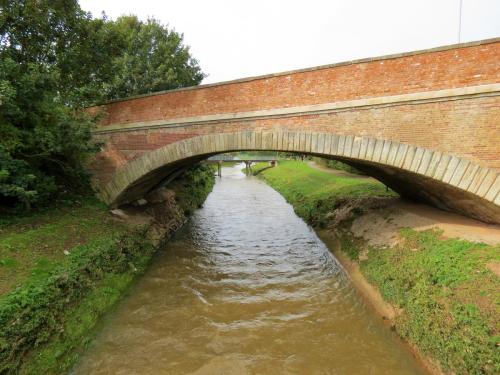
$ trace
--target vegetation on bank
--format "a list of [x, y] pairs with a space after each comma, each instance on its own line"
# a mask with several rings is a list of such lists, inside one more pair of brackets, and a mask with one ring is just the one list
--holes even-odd
[[[147, 242], [145, 231], [136, 230], [131, 232], [99, 239], [73, 248], [67, 260], [59, 264], [43, 278], [34, 278], [0, 300], [0, 346], [0, 373], [15, 373], [19, 368], [21, 373], [50, 373], [65, 370], [72, 360], [67, 357], [68, 352], [77, 347], [83, 334], [96, 323], [97, 317], [104, 312], [119, 295], [133, 278], [133, 274], [142, 272], [153, 252], [153, 246]], [[102, 294], [102, 298], [97, 298], [95, 294]], [[90, 297], [93, 303], [85, 301]]]
[[17, 216], [3, 217], [3, 222], [0, 222], [0, 296], [4, 295], [21, 284], [28, 278], [42, 280], [60, 263], [67, 260], [67, 255], [78, 245], [88, 243], [98, 239], [110, 237], [114, 234], [121, 234], [127, 231], [127, 227], [109, 216], [106, 206], [95, 198], [90, 196], [70, 204], [58, 205], [50, 209], [23, 216]]
[[184, 45], [182, 35], [153, 19], [142, 21], [134, 16], [123, 16], [114, 21], [103, 15], [97, 18], [81, 9], [77, 0], [11, 0], [0, 2], [0, 214], [9, 211], [25, 211], [50, 205], [56, 199], [89, 191], [89, 178], [85, 166], [101, 146], [93, 141], [91, 131], [100, 114], [91, 115], [83, 108], [100, 101], [195, 85], [201, 82], [204, 76], [197, 62], [191, 55], [188, 47]]
[[[498, 293], [500, 286], [499, 276], [492, 271], [492, 264], [500, 265], [500, 246], [493, 246], [456, 239], [444, 239], [438, 231], [417, 231], [409, 229], [401, 230], [401, 243], [391, 248], [369, 248], [361, 238], [354, 238], [349, 231], [349, 223], [345, 223], [340, 238], [341, 249], [353, 260], [359, 263], [361, 272], [371, 284], [377, 287], [385, 300], [395, 306], [399, 312], [394, 323], [396, 331], [425, 354], [438, 361], [445, 371], [458, 374], [500, 374], [500, 297]], [[335, 204], [343, 197], [366, 195], [376, 195], [384, 192], [383, 186], [376, 187], [363, 184], [359, 178], [341, 177], [319, 171], [299, 162], [281, 162], [277, 168], [269, 169], [262, 173], [263, 178], [293, 205], [297, 213], [309, 223], [316, 226], [328, 226], [328, 211], [342, 207]]]
[[192, 214], [196, 209], [200, 208], [208, 195], [211, 192], [215, 182], [214, 175], [215, 171], [212, 165], [204, 164], [199, 164], [188, 169], [181, 175], [169, 184], [168, 188], [175, 191], [175, 197], [176, 201], [182, 209], [185, 215], [188, 216]]
[[[289, 203], [293, 205], [296, 213], [312, 226], [325, 227], [328, 223], [328, 214], [335, 210], [343, 203], [345, 199], [367, 197], [384, 197], [397, 196], [393, 191], [386, 191], [386, 187], [377, 181], [371, 179], [332, 175], [310, 167], [305, 162], [289, 161], [279, 161], [277, 167], [268, 169], [262, 173], [263, 178], [275, 189], [281, 193]], [[251, 167], [254, 171], [268, 166], [267, 162]]]
[[[148, 239], [145, 228], [132, 227], [109, 217], [106, 206], [89, 197], [76, 206], [60, 207], [4, 221], [0, 227], [0, 252], [3, 261], [0, 265], [0, 277], [5, 288], [0, 298], [0, 373], [43, 374], [62, 374], [77, 361], [79, 353], [90, 341], [94, 327], [102, 315], [109, 310], [128, 288], [134, 279], [144, 271], [155, 249]], [[167, 186], [174, 191], [177, 204], [186, 215], [191, 213], [201, 205], [212, 188], [214, 181], [213, 170], [207, 166], [197, 166], [190, 169]]]
[[500, 247], [454, 239], [441, 239], [439, 231], [417, 231], [406, 229], [401, 232], [403, 241], [395, 247], [388, 249], [370, 249], [368, 259], [361, 261], [361, 270], [369, 282], [377, 286], [385, 300], [403, 310], [396, 318], [395, 327], [400, 335], [416, 345], [423, 352], [438, 360], [444, 369], [460, 374], [500, 374], [500, 351], [498, 346], [500, 342], [500, 278], [488, 268], [488, 264], [496, 263], [500, 265]]
[[347, 164], [337, 160], [332, 160], [323, 158], [315, 157], [312, 159], [317, 163], [326, 167], [331, 168], [337, 170], [341, 170], [349, 173], [362, 175], [365, 174], [354, 167], [353, 167]]

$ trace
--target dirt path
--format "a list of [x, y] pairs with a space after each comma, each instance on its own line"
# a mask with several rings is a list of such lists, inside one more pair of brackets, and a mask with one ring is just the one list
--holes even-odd
[[383, 209], [374, 210], [356, 219], [351, 227], [355, 236], [362, 237], [368, 240], [370, 244], [381, 246], [392, 246], [398, 242], [399, 238], [398, 234], [400, 229], [407, 227], [420, 231], [435, 228], [441, 229], [446, 238], [459, 238], [474, 242], [483, 242], [491, 245], [500, 244], [500, 226], [488, 224], [452, 213], [440, 210], [426, 205], [409, 202], [401, 199]]

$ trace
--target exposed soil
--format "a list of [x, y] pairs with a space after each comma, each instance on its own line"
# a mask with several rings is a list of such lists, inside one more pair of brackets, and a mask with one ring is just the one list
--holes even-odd
[[361, 237], [367, 240], [370, 245], [377, 246], [394, 246], [399, 240], [399, 229], [404, 228], [410, 228], [419, 231], [437, 228], [443, 231], [442, 236], [448, 238], [458, 238], [474, 242], [481, 242], [491, 245], [500, 244], [500, 226], [485, 223], [441, 210], [425, 205], [399, 199], [389, 201], [387, 206], [381, 209], [374, 209], [355, 219], [350, 229], [356, 237]]
[[148, 236], [152, 243], [156, 245], [162, 240], [167, 238], [184, 224], [187, 219], [179, 205], [175, 199], [175, 192], [165, 188], [161, 188], [156, 191], [154, 195], [148, 196], [148, 200], [143, 206], [128, 206], [110, 211], [115, 218], [132, 226], [150, 226]]
[[486, 265], [488, 269], [489, 269], [495, 274], [500, 277], [500, 262], [491, 262]]
[[[443, 236], [449, 238], [459, 238], [475, 242], [482, 242], [490, 244], [500, 244], [500, 226], [485, 223], [459, 215], [421, 204], [402, 199], [370, 198], [353, 199], [349, 202], [341, 202], [338, 209], [330, 215], [334, 217], [332, 227], [355, 216], [353, 211], [362, 210], [364, 214], [357, 218], [353, 224], [351, 230], [356, 237], [361, 237], [367, 240], [370, 245], [379, 246], [394, 246], [399, 240], [398, 232], [402, 228], [410, 228], [421, 231], [433, 228], [437, 228], [443, 231]], [[313, 168], [332, 175], [351, 178], [376, 180], [369, 176], [358, 175], [324, 166], [311, 161], [307, 164]]]

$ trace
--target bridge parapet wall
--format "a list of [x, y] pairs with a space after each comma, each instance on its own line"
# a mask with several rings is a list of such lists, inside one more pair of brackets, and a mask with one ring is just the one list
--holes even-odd
[[112, 102], [105, 106], [107, 115], [102, 125], [122, 124], [208, 115], [252, 111], [329, 103], [439, 90], [497, 83], [500, 75], [500, 39], [490, 40], [394, 55], [345, 62], [331, 65], [238, 80], [164, 92]]

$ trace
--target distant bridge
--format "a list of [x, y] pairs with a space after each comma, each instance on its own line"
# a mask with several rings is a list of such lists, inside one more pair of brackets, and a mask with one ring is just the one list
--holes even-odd
[[93, 162], [94, 184], [103, 200], [115, 206], [134, 201], [161, 184], [181, 169], [219, 153], [264, 150], [302, 153], [340, 160], [378, 179], [400, 194], [444, 209], [458, 212], [484, 221], [500, 223], [500, 38], [484, 41], [448, 46], [422, 51], [359, 60], [330, 65], [163, 92], [119, 100], [88, 109], [93, 112], [103, 111], [104, 119], [94, 133], [95, 139], [105, 142], [106, 146]]
[[217, 154], [219, 155], [211, 156], [205, 162], [217, 164], [218, 169], [217, 173], [220, 178], [222, 174], [221, 167], [224, 162], [238, 162], [245, 163], [246, 174], [250, 174], [251, 170], [251, 163], [269, 162], [271, 167], [275, 167], [277, 162], [281, 158], [275, 157], [264, 156], [258, 155], [247, 155], [240, 158], [232, 155], [222, 154]]
[[283, 159], [277, 156], [261, 155], [245, 155], [240, 157], [238, 156], [223, 154], [218, 154], [205, 159], [209, 162], [270, 162]]

